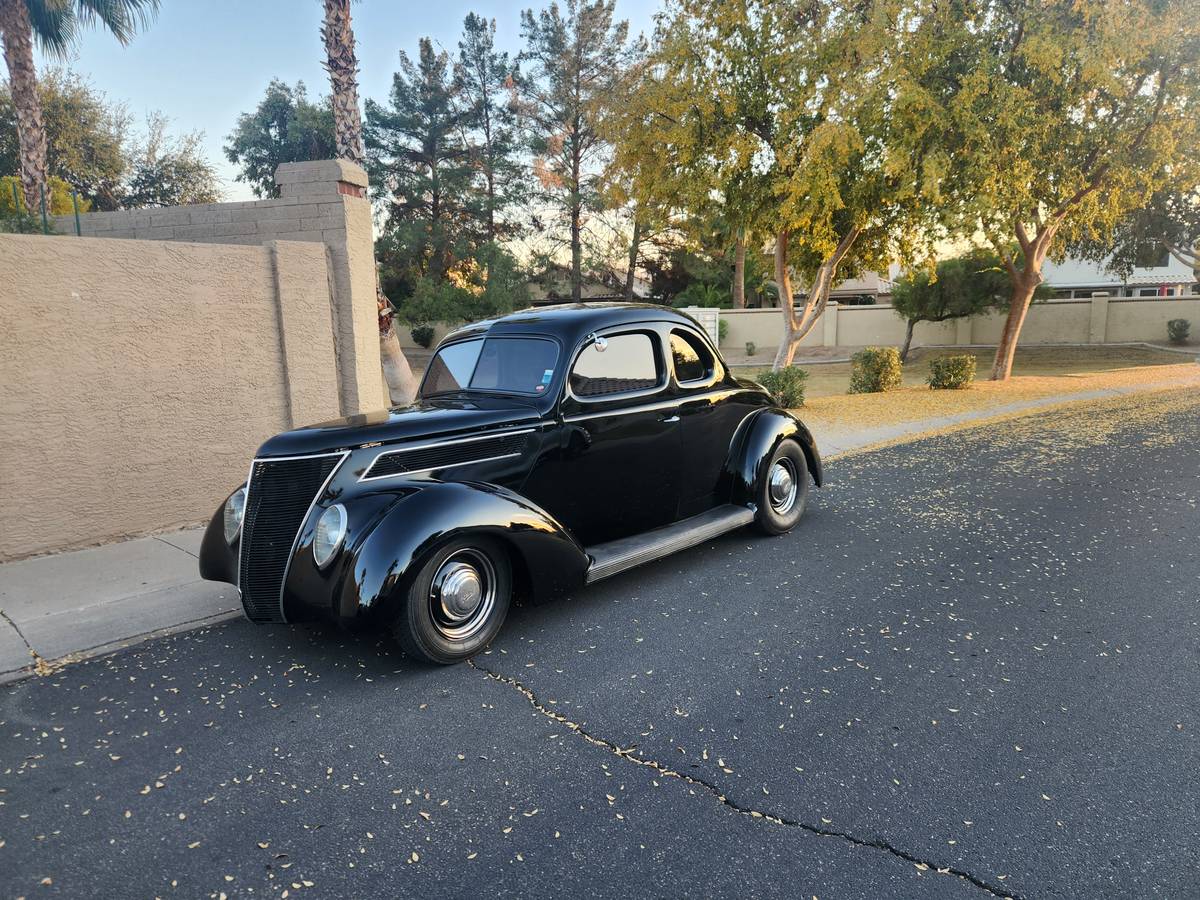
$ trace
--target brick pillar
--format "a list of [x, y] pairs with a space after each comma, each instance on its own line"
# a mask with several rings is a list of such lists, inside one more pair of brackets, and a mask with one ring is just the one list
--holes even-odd
[[281, 164], [274, 175], [280, 190], [280, 202], [299, 207], [312, 215], [301, 219], [304, 232], [319, 233], [326, 246], [330, 264], [340, 407], [344, 415], [387, 407], [381, 371], [376, 297], [376, 282], [371, 208], [367, 195], [368, 178], [363, 168], [343, 159]]

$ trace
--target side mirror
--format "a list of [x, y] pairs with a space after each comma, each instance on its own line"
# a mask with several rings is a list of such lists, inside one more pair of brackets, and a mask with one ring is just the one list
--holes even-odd
[[594, 345], [597, 352], [604, 352], [607, 348], [608, 344], [607, 339], [601, 336], [597, 336], [594, 340]]

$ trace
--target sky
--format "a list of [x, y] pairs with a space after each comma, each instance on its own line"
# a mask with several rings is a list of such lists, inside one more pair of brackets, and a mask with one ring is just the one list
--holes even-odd
[[[225, 158], [221, 147], [239, 114], [255, 108], [272, 76], [290, 83], [303, 79], [312, 98], [328, 92], [328, 78], [321, 64], [323, 47], [319, 34], [323, 5], [317, 0], [164, 0], [155, 23], [126, 47], [99, 30], [85, 33], [67, 66], [115, 101], [124, 101], [139, 124], [152, 111], [163, 111], [171, 120], [172, 132], [204, 131], [206, 153], [219, 170], [227, 200], [254, 199], [247, 185], [234, 181], [235, 169]], [[455, 56], [463, 18], [472, 11], [497, 21], [497, 45], [514, 53], [520, 46], [520, 10], [549, 4], [528, 0], [360, 0], [352, 9], [360, 68], [360, 97], [386, 101], [401, 49], [415, 57], [419, 38], [429, 36]], [[651, 31], [659, 0], [616, 0], [617, 18], [629, 20], [632, 33]], [[38, 65], [52, 64], [39, 55]]]

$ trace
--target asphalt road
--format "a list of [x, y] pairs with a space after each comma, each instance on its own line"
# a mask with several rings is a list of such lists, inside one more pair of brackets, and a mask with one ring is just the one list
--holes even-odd
[[540, 608], [515, 610], [495, 647], [473, 664], [435, 670], [404, 659], [389, 642], [310, 627], [257, 627], [241, 622], [169, 638], [6, 688], [0, 695], [0, 890], [13, 897], [308, 897], [489, 895], [891, 897], [1195, 896], [1200, 840], [1200, 722], [1200, 398], [1176, 393], [1050, 413], [838, 460], [800, 528], [777, 540], [738, 533]]

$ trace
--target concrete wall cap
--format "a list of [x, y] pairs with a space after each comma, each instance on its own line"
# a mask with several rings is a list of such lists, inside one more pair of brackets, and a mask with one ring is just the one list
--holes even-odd
[[368, 184], [367, 172], [360, 166], [347, 160], [337, 159], [290, 163], [284, 163], [277, 167], [275, 174], [275, 181], [278, 185], [291, 184], [302, 182], [344, 182], [365, 188]]

